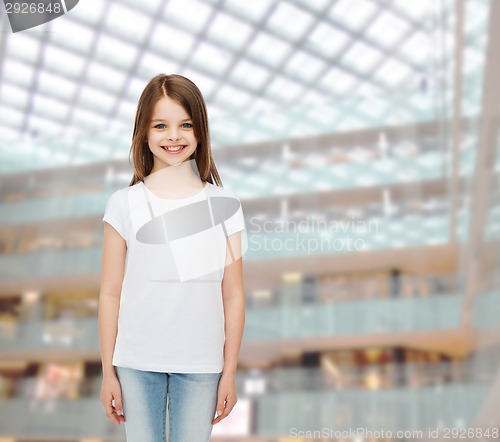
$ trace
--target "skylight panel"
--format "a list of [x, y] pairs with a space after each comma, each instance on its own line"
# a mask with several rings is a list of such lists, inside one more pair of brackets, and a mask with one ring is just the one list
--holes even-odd
[[86, 60], [82, 56], [76, 55], [68, 50], [57, 48], [52, 45], [48, 45], [45, 50], [44, 55], [44, 62], [45, 66], [50, 66], [51, 70], [56, 73], [71, 77], [76, 79], [80, 79], [82, 75]]
[[131, 102], [127, 100], [121, 100], [119, 104], [117, 112], [117, 116], [119, 119], [127, 124], [133, 124], [135, 119], [136, 108], [137, 108], [136, 104]]
[[312, 89], [308, 91], [298, 100], [303, 104], [306, 104], [315, 105], [324, 103], [332, 99], [327, 94], [318, 92], [317, 90]]
[[171, 54], [180, 60], [189, 55], [192, 51], [195, 41], [193, 35], [181, 29], [174, 27], [174, 25], [168, 25], [158, 24], [152, 34], [150, 43], [151, 47], [161, 54]]
[[287, 129], [290, 125], [290, 120], [287, 116], [282, 113], [268, 113], [266, 114], [262, 114], [258, 119], [258, 123], [263, 127], [265, 127], [273, 131], [283, 131]]
[[29, 124], [31, 131], [36, 132], [38, 136], [54, 135], [62, 132], [63, 124], [55, 121], [44, 116], [45, 114], [40, 115], [32, 114], [30, 117]]
[[248, 105], [252, 98], [250, 94], [244, 92], [229, 85], [224, 85], [218, 92], [216, 96], [216, 101], [220, 104], [224, 105], [232, 109], [237, 110], [243, 109], [244, 107]]
[[318, 12], [322, 11], [330, 2], [330, 0], [312, 0], [314, 1], [308, 0], [297, 0], [297, 2], [303, 4], [306, 8], [314, 10]]
[[28, 91], [26, 88], [19, 87], [5, 82], [3, 82], [0, 87], [0, 95], [2, 104], [7, 104], [19, 108], [24, 109], [27, 105], [29, 96]]
[[121, 150], [121, 146], [117, 145], [119, 143], [110, 143], [106, 140], [99, 137], [94, 137], [91, 141], [84, 144], [82, 142], [78, 142], [80, 150], [84, 149], [87, 154], [93, 154], [97, 156], [106, 156], [111, 152], [116, 152]]
[[94, 109], [97, 111], [107, 114], [112, 110], [116, 100], [116, 96], [109, 94], [97, 89], [87, 85], [83, 85], [81, 91], [79, 98], [80, 102], [84, 107]]
[[242, 130], [241, 125], [237, 122], [231, 119], [218, 119], [211, 122], [211, 132], [217, 134], [217, 138], [220, 139], [223, 144], [227, 144], [231, 142], [238, 137]]
[[138, 3], [137, 0], [120, 0], [124, 3], [129, 5], [133, 8], [141, 7], [140, 8], [140, 10], [144, 12], [152, 14], [156, 14], [161, 4], [164, 3], [164, 0], [149, 0], [144, 2]]
[[250, 87], [255, 90], [257, 90], [264, 86], [268, 80], [270, 76], [270, 72], [262, 67], [245, 59], [241, 59], [232, 71], [230, 78], [235, 81]]
[[290, 61], [286, 64], [284, 69], [288, 74], [306, 81], [310, 81], [317, 77], [317, 75], [327, 66], [324, 62], [317, 58], [303, 51], [296, 50]]
[[383, 93], [383, 90], [378, 86], [372, 83], [371, 80], [366, 80], [361, 82], [356, 89], [355, 94], [357, 97], [371, 99]]
[[265, 32], [260, 32], [253, 40], [247, 48], [247, 53], [255, 60], [266, 63], [270, 66], [274, 67], [282, 63], [282, 62], [290, 53], [292, 49], [291, 45]]
[[136, 77], [131, 77], [127, 84], [126, 94], [126, 98], [127, 98], [134, 102], [138, 102], [139, 98], [147, 83], [147, 81], [143, 79], [140, 79]]
[[212, 19], [208, 30], [207, 35], [223, 45], [234, 49], [239, 50], [245, 46], [249, 38], [253, 32], [253, 28], [246, 23], [223, 12], [219, 12], [213, 20]]
[[24, 121], [25, 116], [24, 109], [20, 110], [17, 108], [10, 106], [6, 106], [3, 102], [0, 106], [0, 114], [2, 115], [1, 122], [2, 124], [10, 127], [16, 129], [20, 129]]
[[[5, 145], [10, 141], [17, 141], [20, 137], [20, 132], [10, 127], [5, 126], [0, 123], [0, 137], [1, 143]], [[2, 112], [2, 108], [0, 106], [0, 113]]]
[[216, 103], [210, 102], [212, 103], [207, 103], [207, 111], [209, 116], [209, 120], [210, 120], [227, 117], [228, 113], [227, 109], [225, 107], [217, 105]]
[[266, 89], [266, 93], [283, 101], [286, 103], [292, 103], [298, 96], [302, 91], [304, 87], [296, 82], [285, 78], [281, 76], [277, 76]]
[[6, 40], [6, 58], [13, 58], [25, 61], [31, 63], [37, 62], [39, 56], [41, 44], [39, 40], [28, 37], [20, 33], [19, 33], [14, 36], [10, 36]]
[[150, 30], [152, 21], [149, 16], [136, 10], [130, 8], [118, 3], [112, 3], [107, 13], [104, 25], [103, 24], [104, 29], [109, 30], [114, 33], [133, 41], [139, 43], [143, 42]]
[[78, 15], [77, 13], [78, 18], [93, 26], [97, 25], [101, 18], [104, 12], [104, 8], [105, 2], [81, 2], [78, 6]]
[[89, 64], [87, 74], [88, 84], [96, 86], [98, 88], [103, 88], [109, 91], [117, 93], [121, 91], [126, 79], [126, 72], [102, 64], [94, 61]]
[[167, 57], [163, 57], [153, 54], [147, 51], [142, 57], [138, 66], [138, 72], [140, 76], [150, 79], [160, 73], [170, 74], [171, 73], [175, 73], [178, 69], [179, 65], [177, 62], [173, 61]]
[[233, 12], [254, 22], [261, 21], [266, 14], [275, 3], [275, 0], [258, 0], [246, 1], [242, 2], [241, 0], [226, 0], [224, 5], [228, 10]]
[[401, 19], [386, 11], [376, 19], [374, 23], [367, 29], [366, 35], [371, 38], [376, 42], [388, 48], [391, 48], [398, 43], [411, 27]]
[[411, 35], [409, 39], [405, 41], [403, 45], [399, 50], [400, 55], [407, 59], [412, 61], [417, 64], [423, 64], [427, 63], [432, 55], [431, 48], [433, 43], [430, 37], [422, 32], [418, 31]]
[[348, 66], [353, 67], [357, 70], [366, 74], [372, 70], [374, 66], [382, 60], [383, 56], [381, 52], [358, 40], [354, 45], [350, 47], [348, 51], [342, 58], [342, 62]]
[[308, 119], [315, 123], [318, 123], [325, 126], [333, 126], [334, 123], [339, 116], [339, 112], [331, 106], [318, 106], [307, 109], [305, 115], [307, 115]]
[[258, 115], [264, 112], [272, 112], [276, 109], [276, 105], [271, 101], [265, 97], [260, 96], [256, 96], [249, 109], [248, 112], [249, 115]]
[[365, 0], [342, 0], [335, 3], [330, 10], [329, 17], [333, 19], [355, 31], [361, 30], [365, 26], [366, 26], [369, 20], [377, 10], [377, 6], [372, 2]]
[[95, 58], [107, 64], [112, 64], [112, 65], [122, 69], [130, 69], [134, 62], [138, 53], [138, 47], [122, 40], [102, 33], [99, 37], [98, 43], [95, 50]]
[[401, 82], [409, 76], [413, 72], [407, 66], [393, 59], [389, 59], [381, 68], [377, 70], [375, 74], [377, 79], [386, 84], [387, 86], [396, 88]]
[[62, 20], [54, 20], [52, 30], [49, 34], [50, 42], [60, 44], [74, 51], [82, 53], [89, 53], [94, 39], [95, 31], [87, 26], [78, 23], [70, 19], [66, 19]]
[[308, 35], [306, 41], [306, 47], [315, 52], [328, 57], [335, 57], [351, 40], [349, 35], [341, 31], [326, 23], [319, 23]]
[[93, 111], [86, 110], [81, 107], [76, 107], [72, 116], [72, 120], [70, 123], [72, 126], [79, 127], [83, 129], [94, 130], [101, 130], [105, 129], [107, 122], [107, 118]]
[[13, 59], [8, 57], [3, 60], [3, 81], [7, 81], [14, 84], [25, 87], [29, 87], [34, 80], [34, 70], [33, 66], [24, 63]]
[[201, 2], [194, 0], [169, 0], [162, 16], [171, 24], [192, 31], [199, 32], [206, 24], [211, 14], [213, 7]]
[[33, 102], [33, 110], [36, 114], [49, 116], [55, 119], [60, 121], [66, 118], [70, 109], [70, 105], [62, 101], [47, 97], [37, 93], [34, 95]]
[[182, 75], [188, 78], [195, 83], [202, 93], [205, 98], [206, 98], [213, 92], [216, 87], [218, 83], [214, 78], [203, 73], [195, 69], [191, 68], [187, 68], [183, 71]]
[[331, 68], [325, 76], [320, 80], [319, 85], [331, 91], [335, 94], [347, 95], [350, 92], [357, 82], [356, 79], [337, 68]]
[[314, 21], [314, 17], [309, 13], [289, 3], [279, 2], [277, 6], [271, 14], [266, 23], [267, 27], [277, 32], [286, 38], [295, 41], [300, 40], [310, 26]]
[[430, 14], [432, 12], [431, 3], [434, 0], [425, 0], [413, 1], [411, 2], [407, 0], [392, 0], [392, 5], [403, 14], [407, 16], [416, 21], [420, 21]]
[[364, 99], [358, 106], [359, 111], [363, 114], [373, 118], [378, 118], [385, 113], [387, 109], [387, 105], [386, 101], [381, 99], [375, 98], [371, 98], [369, 99]]
[[232, 60], [232, 54], [228, 51], [204, 41], [202, 40], [192, 56], [192, 63], [204, 70], [209, 70], [212, 74], [221, 75], [226, 70]]

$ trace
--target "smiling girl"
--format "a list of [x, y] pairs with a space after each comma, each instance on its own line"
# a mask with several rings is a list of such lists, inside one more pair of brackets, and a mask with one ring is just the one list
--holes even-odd
[[100, 398], [109, 419], [118, 424], [124, 422], [128, 442], [164, 442], [168, 433], [168, 442], [208, 441], [214, 425], [229, 415], [237, 401], [235, 377], [245, 318], [242, 266], [242, 240], [246, 231], [241, 205], [237, 196], [223, 187], [212, 156], [206, 107], [202, 94], [194, 83], [182, 76], [159, 74], [150, 81], [139, 99], [131, 146], [134, 174], [129, 186], [116, 191], [109, 197], [103, 219], [104, 229], [101, 288], [99, 302], [99, 330], [103, 380]]

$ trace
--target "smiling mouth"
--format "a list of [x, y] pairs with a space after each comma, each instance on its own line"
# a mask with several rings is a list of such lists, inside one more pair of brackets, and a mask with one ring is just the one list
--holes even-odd
[[187, 146], [185, 145], [178, 145], [176, 146], [161, 146], [162, 149], [165, 150], [169, 152], [177, 152], [184, 149]]

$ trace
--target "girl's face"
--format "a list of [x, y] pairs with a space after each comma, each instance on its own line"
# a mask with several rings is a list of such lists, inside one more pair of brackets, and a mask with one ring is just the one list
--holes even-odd
[[197, 141], [194, 133], [193, 122], [189, 115], [181, 105], [169, 97], [164, 95], [156, 104], [153, 110], [152, 119], [149, 123], [147, 138], [149, 147], [154, 157], [154, 168], [157, 169], [172, 166], [176, 166], [190, 158], [197, 146]]

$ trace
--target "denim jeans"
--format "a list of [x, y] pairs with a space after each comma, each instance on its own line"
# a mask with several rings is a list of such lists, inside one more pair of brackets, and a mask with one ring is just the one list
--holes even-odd
[[[216, 415], [218, 384], [222, 373], [165, 373], [139, 370], [116, 366], [115, 371], [121, 386], [123, 411], [126, 420], [124, 424], [128, 442], [203, 442], [209, 442], [213, 426], [211, 422]], [[166, 438], [168, 427], [168, 440]]]

